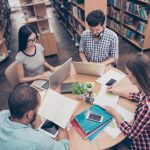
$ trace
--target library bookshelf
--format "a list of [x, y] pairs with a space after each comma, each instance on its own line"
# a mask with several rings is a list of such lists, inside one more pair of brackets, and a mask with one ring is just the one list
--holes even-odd
[[107, 27], [108, 27], [116, 32], [125, 39], [137, 47], [142, 51], [149, 49], [150, 49], [150, 10], [150, 1], [148, 0], [135, 0], [137, 1], [129, 0], [108, 0], [107, 7]]
[[50, 19], [47, 14], [45, 0], [20, 0], [20, 2], [24, 15], [24, 24], [29, 24], [33, 26], [38, 34], [39, 38], [39, 42], [41, 43], [44, 48], [44, 56], [47, 56], [57, 54], [57, 47], [55, 38], [54, 33], [54, 31], [50, 28], [49, 23], [49, 19]]
[[88, 28], [88, 26], [85, 20], [88, 13], [94, 10], [100, 9], [101, 10], [106, 14], [107, 8], [107, 0], [101, 0], [103, 1], [97, 0], [50, 0], [52, 5], [55, 10], [57, 16], [61, 23], [71, 36], [73, 41], [75, 41], [75, 46], [79, 46], [80, 37], [81, 37], [83, 31]]
[[8, 51], [10, 39], [10, 30], [11, 32], [10, 27], [10, 9], [9, 5], [8, 0], [1, 0], [0, 5], [0, 17], [1, 15], [0, 20], [0, 62], [1, 62], [7, 58], [8, 56]]

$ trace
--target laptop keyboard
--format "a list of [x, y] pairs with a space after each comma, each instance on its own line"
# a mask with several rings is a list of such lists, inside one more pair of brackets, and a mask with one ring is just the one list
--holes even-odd
[[48, 81], [40, 87], [43, 87], [41, 88], [48, 89], [49, 87], [49, 81]]

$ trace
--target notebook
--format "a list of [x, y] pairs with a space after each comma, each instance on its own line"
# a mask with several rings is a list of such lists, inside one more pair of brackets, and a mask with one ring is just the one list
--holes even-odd
[[61, 93], [64, 94], [72, 93], [72, 86], [78, 82], [71, 82], [69, 83], [63, 83], [62, 82], [61, 87], [60, 90], [61, 88]]

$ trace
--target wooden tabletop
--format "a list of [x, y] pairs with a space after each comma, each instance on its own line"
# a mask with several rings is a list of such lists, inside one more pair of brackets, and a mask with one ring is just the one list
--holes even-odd
[[[84, 140], [78, 133], [75, 129], [71, 128], [69, 131], [70, 149], [71, 150], [97, 150], [106, 149], [111, 147], [122, 141], [125, 137], [125, 136], [122, 132], [117, 138], [113, 139], [111, 136], [104, 132], [102, 132], [98, 135], [96, 139], [91, 142], [87, 141], [89, 140]], [[70, 77], [63, 82], [94, 82], [94, 92], [97, 93], [99, 92], [100, 86], [101, 85], [96, 82], [95, 81], [100, 77], [86, 75], [76, 74], [73, 68]], [[84, 110], [90, 107], [91, 105], [87, 103], [84, 102], [84, 100], [80, 99], [76, 96], [72, 94], [63, 94], [66, 96], [76, 100], [80, 102], [80, 104], [73, 116], [75, 116]], [[118, 103], [121, 106], [130, 111], [134, 113], [135, 111], [135, 109], [136, 103], [132, 102], [127, 99], [120, 97]], [[120, 87], [118, 88], [123, 88], [127, 87], [136, 89], [135, 88], [131, 83], [127, 77], [126, 77], [120, 81], [116, 86]], [[60, 92], [60, 86], [55, 90], [58, 92]], [[113, 69], [120, 72], [118, 69]]]

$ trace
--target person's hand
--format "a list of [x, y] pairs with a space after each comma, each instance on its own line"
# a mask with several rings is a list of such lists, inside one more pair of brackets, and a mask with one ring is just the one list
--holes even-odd
[[37, 76], [37, 80], [48, 80], [51, 73], [52, 72], [48, 71], [46, 72], [45, 72]]
[[55, 67], [51, 66], [50, 69], [51, 72], [54, 72], [55, 71]]
[[118, 114], [114, 108], [107, 106], [105, 106], [104, 109], [115, 118], [118, 125], [123, 121], [123, 118], [119, 115], [121, 114]]
[[61, 128], [60, 130], [59, 128], [59, 134], [58, 132], [57, 140], [65, 139], [69, 139], [69, 136], [67, 130], [65, 130]]
[[115, 88], [111, 86], [107, 88], [107, 93], [110, 93], [115, 95], [119, 95], [120, 93], [120, 89]]

